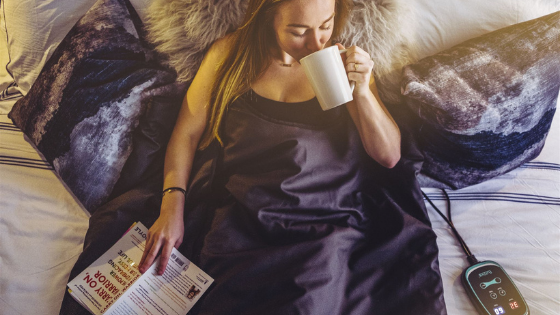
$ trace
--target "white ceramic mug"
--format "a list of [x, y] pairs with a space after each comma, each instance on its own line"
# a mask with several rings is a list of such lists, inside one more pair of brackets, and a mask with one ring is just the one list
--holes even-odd
[[304, 69], [306, 75], [311, 84], [322, 109], [327, 110], [346, 103], [353, 100], [352, 94], [355, 82], [349, 82], [342, 59], [341, 54], [346, 52], [346, 50], [339, 50], [337, 46], [332, 46], [313, 53], [301, 59], [300, 62]]

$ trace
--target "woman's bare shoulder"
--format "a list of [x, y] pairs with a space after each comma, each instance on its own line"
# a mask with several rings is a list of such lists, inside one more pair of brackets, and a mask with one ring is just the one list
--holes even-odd
[[216, 40], [210, 47], [207, 53], [207, 57], [209, 57], [215, 60], [221, 60], [225, 59], [233, 44], [233, 38], [232, 34], [227, 34], [227, 35], [223, 37]]
[[232, 45], [232, 35], [227, 35], [224, 37], [219, 39], [213, 43], [205, 55], [200, 66], [188, 91], [187, 96], [191, 96], [194, 103], [196, 98], [202, 100], [198, 103], [206, 104], [209, 98], [209, 91], [217, 78], [217, 74], [220, 66], [225, 60]]

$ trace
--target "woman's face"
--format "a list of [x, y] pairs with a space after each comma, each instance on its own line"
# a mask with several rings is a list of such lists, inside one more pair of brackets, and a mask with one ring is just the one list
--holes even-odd
[[323, 49], [325, 45], [329, 40], [333, 31], [335, 7], [335, 0], [290, 0], [280, 5], [274, 19], [274, 29], [278, 45], [281, 50], [287, 53], [298, 61], [302, 58], [316, 51]]

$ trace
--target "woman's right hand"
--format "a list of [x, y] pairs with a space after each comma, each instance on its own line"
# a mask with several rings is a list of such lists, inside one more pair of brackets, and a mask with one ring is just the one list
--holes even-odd
[[160, 215], [147, 233], [146, 246], [141, 260], [139, 266], [139, 270], [142, 274], [151, 266], [160, 251], [161, 257], [158, 265], [156, 271], [158, 275], [162, 275], [166, 268], [173, 247], [178, 248], [182, 242], [184, 234], [183, 212], [184, 196], [178, 192], [174, 192], [167, 195], [163, 198]]

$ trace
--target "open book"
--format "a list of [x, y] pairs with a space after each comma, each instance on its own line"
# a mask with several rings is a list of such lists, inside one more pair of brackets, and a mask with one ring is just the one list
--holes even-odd
[[186, 258], [174, 248], [163, 276], [157, 275], [155, 270], [159, 261], [159, 257], [143, 275], [138, 270], [138, 265], [143, 254], [148, 229], [139, 222], [133, 225], [118, 242], [74, 279], [68, 283], [68, 290], [72, 297], [92, 313], [96, 315], [103, 314], [113, 315], [132, 314], [174, 314], [185, 315], [212, 283], [213, 279]]

